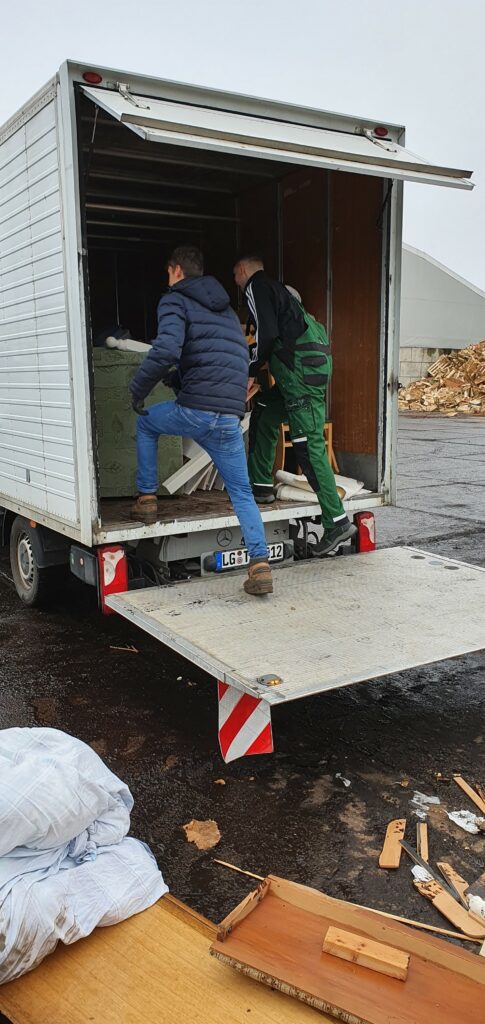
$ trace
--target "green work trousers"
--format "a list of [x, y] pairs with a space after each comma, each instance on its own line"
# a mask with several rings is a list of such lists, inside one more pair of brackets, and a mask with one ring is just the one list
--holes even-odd
[[296, 352], [294, 369], [290, 370], [276, 355], [271, 356], [270, 371], [276, 382], [275, 386], [257, 396], [251, 417], [250, 435], [249, 474], [253, 487], [272, 485], [276, 448], [281, 424], [288, 422], [290, 430], [290, 436], [298, 464], [317, 495], [321, 507], [322, 525], [327, 529], [332, 529], [346, 514], [336, 488], [335, 478], [327, 456], [324, 434], [326, 415], [326, 384], [308, 384], [308, 380], [319, 380], [320, 374], [310, 371], [317, 368], [302, 365], [301, 355]]

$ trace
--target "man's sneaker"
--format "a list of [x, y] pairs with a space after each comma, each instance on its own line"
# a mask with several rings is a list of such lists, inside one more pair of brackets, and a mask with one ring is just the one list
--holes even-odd
[[273, 592], [273, 587], [271, 570], [267, 561], [255, 559], [250, 561], [248, 572], [248, 578], [244, 583], [244, 588], [245, 592], [251, 595], [259, 596], [269, 594]]
[[336, 549], [344, 542], [352, 538], [357, 532], [357, 527], [346, 517], [340, 521], [331, 529], [325, 529], [323, 536], [312, 548], [314, 555], [318, 557], [323, 557]]
[[267, 485], [253, 485], [252, 489], [255, 500], [258, 504], [268, 504], [276, 502], [273, 485], [269, 484]]
[[130, 511], [130, 518], [134, 520], [142, 522], [147, 525], [156, 523], [158, 520], [158, 501], [156, 495], [143, 494], [138, 496]]

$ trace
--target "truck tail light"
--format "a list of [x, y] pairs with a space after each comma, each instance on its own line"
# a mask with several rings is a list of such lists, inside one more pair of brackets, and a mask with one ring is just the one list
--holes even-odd
[[358, 553], [373, 551], [376, 549], [376, 539], [375, 518], [372, 512], [364, 511], [354, 514], [354, 523], [357, 528], [357, 533], [354, 540], [355, 548]]
[[106, 605], [106, 598], [113, 594], [124, 592], [128, 590], [128, 569], [125, 549], [119, 545], [108, 545], [97, 548], [99, 591], [100, 606], [104, 615], [113, 614], [112, 610]]
[[92, 85], [96, 85], [100, 84], [103, 80], [102, 76], [99, 73], [86, 71], [82, 75], [82, 77], [85, 82]]

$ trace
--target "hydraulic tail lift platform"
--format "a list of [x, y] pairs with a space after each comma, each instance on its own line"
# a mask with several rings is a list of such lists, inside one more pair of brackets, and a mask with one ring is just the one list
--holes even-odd
[[[241, 573], [115, 595], [106, 598], [108, 606], [208, 672], [220, 682], [219, 697], [227, 704], [227, 687], [231, 688], [231, 714], [245, 694], [252, 698], [267, 736], [272, 706], [484, 648], [485, 569], [406, 547], [377, 550], [356, 557], [338, 557], [321, 561], [296, 563], [274, 570], [275, 593], [260, 599], [244, 595]], [[459, 629], [451, 628], [459, 607]], [[237, 748], [236, 756], [249, 751]]]

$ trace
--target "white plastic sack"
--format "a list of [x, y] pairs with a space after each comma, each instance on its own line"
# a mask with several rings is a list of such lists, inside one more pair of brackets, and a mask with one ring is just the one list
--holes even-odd
[[0, 731], [0, 984], [9, 981], [35, 966], [61, 941], [71, 943], [89, 934], [96, 926], [114, 924], [150, 906], [168, 890], [149, 848], [135, 839], [127, 838], [133, 801], [129, 788], [111, 772], [91, 748], [79, 740], [53, 729], [11, 729]]

